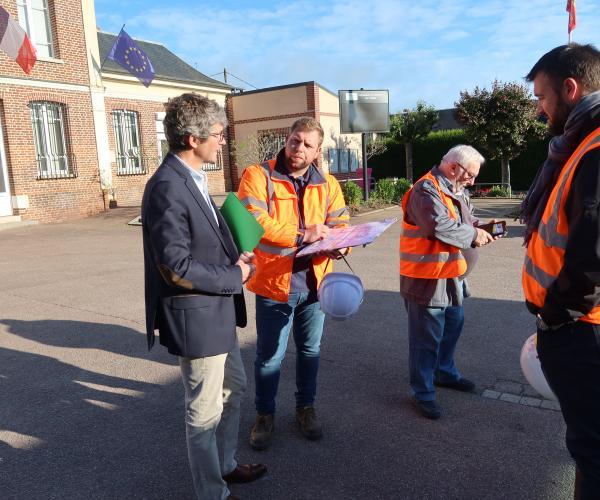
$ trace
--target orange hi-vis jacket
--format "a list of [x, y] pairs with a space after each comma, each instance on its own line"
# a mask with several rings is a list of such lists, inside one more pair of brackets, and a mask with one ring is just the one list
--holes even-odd
[[[243, 174], [238, 191], [238, 198], [255, 217], [266, 231], [254, 252], [256, 256], [256, 273], [247, 283], [247, 288], [256, 294], [278, 301], [287, 302], [290, 290], [293, 262], [301, 229], [298, 199], [293, 185], [287, 176], [275, 170], [276, 159], [247, 167]], [[316, 167], [316, 173], [313, 172], [304, 192], [303, 202], [304, 212], [304, 227], [316, 224], [325, 224], [331, 227], [348, 225], [349, 213], [338, 182], [333, 176]], [[318, 286], [325, 274], [332, 270], [332, 264], [326, 256], [314, 256], [312, 260], [312, 267]]]
[[453, 278], [463, 275], [467, 269], [467, 264], [460, 249], [439, 240], [427, 233], [420, 227], [407, 222], [406, 207], [414, 187], [425, 181], [430, 181], [434, 184], [452, 219], [457, 219], [457, 213], [451, 197], [444, 193], [434, 175], [429, 171], [416, 182], [413, 186], [404, 196], [402, 202], [403, 213], [402, 232], [400, 238], [400, 274], [409, 277], [427, 279], [434, 279]]
[[[565, 251], [569, 234], [569, 228], [565, 210], [565, 204], [569, 194], [574, 176], [582, 158], [587, 152], [600, 147], [600, 127], [585, 138], [564, 165], [549, 198], [537, 230], [533, 233], [528, 245], [522, 272], [522, 284], [526, 301], [540, 308], [544, 307], [547, 291], [559, 275], [564, 265]], [[596, 306], [579, 320], [595, 324], [600, 324], [600, 306]]]

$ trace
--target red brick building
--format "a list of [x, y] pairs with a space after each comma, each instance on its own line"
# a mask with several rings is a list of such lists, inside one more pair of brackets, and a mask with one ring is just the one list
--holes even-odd
[[[5, 53], [0, 53], [0, 220], [36, 220], [42, 222], [54, 222], [91, 215], [102, 211], [110, 199], [122, 205], [139, 205], [146, 181], [158, 165], [165, 150], [162, 128], [163, 102], [186, 91], [201, 93], [225, 105], [225, 97], [232, 87], [202, 75], [159, 43], [137, 41], [153, 63], [157, 75], [148, 89], [123, 68], [105, 57], [117, 36], [97, 31], [93, 0], [0, 0], [0, 4], [27, 32], [37, 51], [38, 59], [29, 76]], [[222, 193], [231, 188], [228, 155], [226, 151], [218, 165], [207, 166], [211, 191]]]
[[239, 151], [251, 137], [272, 138], [271, 150], [260, 154], [270, 156], [281, 147], [293, 121], [300, 116], [311, 116], [321, 121], [325, 131], [322, 165], [340, 178], [356, 176], [360, 135], [339, 135], [339, 106], [337, 96], [314, 81], [232, 94], [232, 87], [202, 74], [159, 43], [135, 40], [152, 62], [156, 76], [148, 89], [118, 64], [106, 58], [116, 39], [116, 35], [97, 31], [93, 0], [0, 0], [0, 4], [27, 32], [37, 51], [37, 62], [28, 76], [13, 59], [0, 51], [0, 223], [21, 220], [55, 222], [97, 214], [111, 204], [136, 206], [140, 204], [144, 186], [168, 149], [162, 127], [164, 104], [169, 98], [188, 91], [203, 94], [227, 107], [229, 122], [229, 141], [216, 165], [205, 165], [209, 178], [209, 189], [213, 194], [236, 190], [244, 166], [263, 159], [250, 157], [236, 165], [232, 151]]
[[[101, 190], [99, 189], [96, 146], [93, 132], [80, 138], [78, 131], [94, 130], [88, 63], [85, 48], [86, 44], [81, 0], [44, 1], [46, 9], [40, 12], [33, 9], [32, 2], [20, 0], [18, 9], [16, 0], [2, 0], [0, 4], [22, 25], [26, 23], [34, 25], [31, 20], [42, 15], [47, 21], [45, 31], [29, 32], [38, 52], [38, 60], [30, 75], [25, 75], [21, 68], [4, 54], [0, 54], [0, 129], [2, 137], [0, 148], [0, 216], [21, 215], [26, 218], [48, 221], [84, 216], [100, 211], [103, 207]], [[40, 23], [34, 23], [39, 30]]]

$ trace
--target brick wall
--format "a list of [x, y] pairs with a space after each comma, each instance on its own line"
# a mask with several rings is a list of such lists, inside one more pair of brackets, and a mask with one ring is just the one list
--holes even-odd
[[[28, 77], [31, 79], [74, 84], [89, 85], [89, 75], [82, 17], [81, 0], [48, 0], [55, 61], [38, 60]], [[0, 75], [7, 77], [27, 77], [19, 65], [0, 50]], [[14, 19], [18, 20], [16, 0], [0, 0], [0, 3]]]
[[[0, 89], [0, 99], [2, 103], [2, 125], [5, 137], [5, 146], [9, 181], [13, 195], [27, 195], [29, 199], [29, 209], [15, 210], [15, 215], [20, 215], [25, 219], [37, 220], [43, 222], [56, 222], [95, 214], [103, 209], [102, 195], [99, 182], [97, 154], [92, 115], [92, 107], [89, 93], [55, 90], [44, 90], [27, 87], [3, 85]], [[64, 105], [66, 112], [63, 117], [65, 129], [65, 141], [70, 159], [76, 165], [77, 176], [73, 178], [55, 179], [38, 179], [38, 171], [29, 104], [33, 101], [48, 101]]]
[[[4, 132], [8, 177], [12, 195], [27, 195], [29, 199], [29, 209], [14, 209], [15, 215], [21, 215], [23, 219], [38, 220], [42, 222], [55, 222], [96, 214], [104, 208], [99, 181], [97, 154], [90, 96], [89, 92], [65, 89], [54, 89], [21, 85], [15, 84], [0, 85], [0, 97], [2, 108], [1, 122]], [[5, 77], [21, 78], [34, 81], [45, 81], [62, 84], [89, 85], [89, 76], [81, 9], [81, 0], [48, 0], [54, 55], [51, 61], [38, 60], [30, 74], [26, 76], [18, 64], [0, 51], [0, 75]], [[51, 179], [39, 179], [29, 104], [33, 101], [48, 101], [64, 105], [65, 138], [70, 162], [76, 165], [77, 176], [73, 178]], [[1, 4], [13, 18], [18, 19], [16, 0], [0, 0]]]
[[[116, 153], [116, 140], [113, 122], [112, 110], [128, 110], [137, 112], [140, 140], [140, 150], [142, 157], [147, 159], [147, 173], [136, 175], [118, 175], [116, 160], [111, 163], [113, 186], [116, 192], [116, 199], [119, 206], [137, 206], [141, 204], [145, 184], [158, 167], [162, 159], [159, 155], [156, 125], [156, 113], [165, 111], [163, 103], [146, 101], [107, 98], [105, 101], [109, 146], [112, 153]], [[228, 149], [226, 145], [223, 149], [223, 170], [208, 171], [209, 193], [214, 194], [222, 194], [230, 189], [229, 158]]]
[[163, 104], [156, 102], [147, 102], [135, 100], [115, 99], [106, 98], [105, 103], [109, 146], [113, 160], [116, 153], [116, 142], [112, 111], [118, 110], [136, 111], [139, 130], [140, 152], [142, 157], [147, 161], [147, 173], [136, 175], [118, 175], [116, 160], [111, 163], [112, 178], [118, 206], [136, 206], [140, 204], [146, 182], [159, 166], [161, 158], [159, 157], [155, 119], [155, 113], [164, 111]]

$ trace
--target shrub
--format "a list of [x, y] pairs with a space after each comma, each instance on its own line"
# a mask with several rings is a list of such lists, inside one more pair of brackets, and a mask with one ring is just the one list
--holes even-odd
[[355, 182], [349, 181], [342, 184], [342, 190], [345, 201], [348, 206], [359, 206], [362, 202], [363, 196], [362, 189]]
[[412, 187], [412, 183], [408, 179], [404, 178], [400, 178], [395, 182], [394, 189], [394, 193], [392, 201], [395, 203], [400, 203], [405, 193]]
[[376, 182], [375, 188], [373, 192], [373, 197], [385, 203], [390, 203], [393, 201], [395, 192], [395, 181], [392, 179], [381, 179]]
[[511, 195], [511, 191], [509, 187], [507, 186], [494, 185], [489, 191], [487, 195], [487, 196], [492, 197], [510, 197]]

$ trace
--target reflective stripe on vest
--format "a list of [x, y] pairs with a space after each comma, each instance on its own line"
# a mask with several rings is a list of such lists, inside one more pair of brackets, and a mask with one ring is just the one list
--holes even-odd
[[[421, 228], [406, 222], [406, 209], [409, 197], [413, 190], [414, 185], [405, 195], [402, 201], [403, 214], [402, 231], [400, 238], [400, 274], [404, 276], [427, 279], [436, 279], [457, 277], [465, 273], [467, 269], [467, 265], [463, 255], [458, 248], [443, 242], [430, 236]], [[457, 220], [457, 213], [451, 198], [444, 193], [434, 175], [428, 172], [415, 183], [415, 187], [419, 182], [432, 181], [447, 208], [451, 218]]]
[[[537, 230], [533, 234], [528, 245], [522, 272], [522, 284], [526, 300], [540, 308], [544, 305], [548, 289], [555, 282], [564, 265], [564, 255], [569, 232], [568, 223], [565, 211], [565, 204], [567, 200], [575, 173], [580, 164], [581, 158], [590, 151], [600, 147], [600, 127], [584, 139], [562, 168], [557, 181], [550, 195]], [[596, 306], [580, 320], [600, 325], [600, 306]]]
[[259, 243], [257, 247], [260, 251], [273, 255], [283, 256], [287, 256], [295, 254], [297, 250], [297, 247], [280, 247]]
[[[268, 161], [261, 164], [261, 167], [264, 169], [267, 182], [267, 196], [268, 194], [267, 203], [267, 210], [270, 216], [273, 216], [272, 206], [272, 202], [274, 195], [275, 189], [271, 177], [271, 173], [270, 164]], [[273, 163], [276, 161], [272, 159]]]

